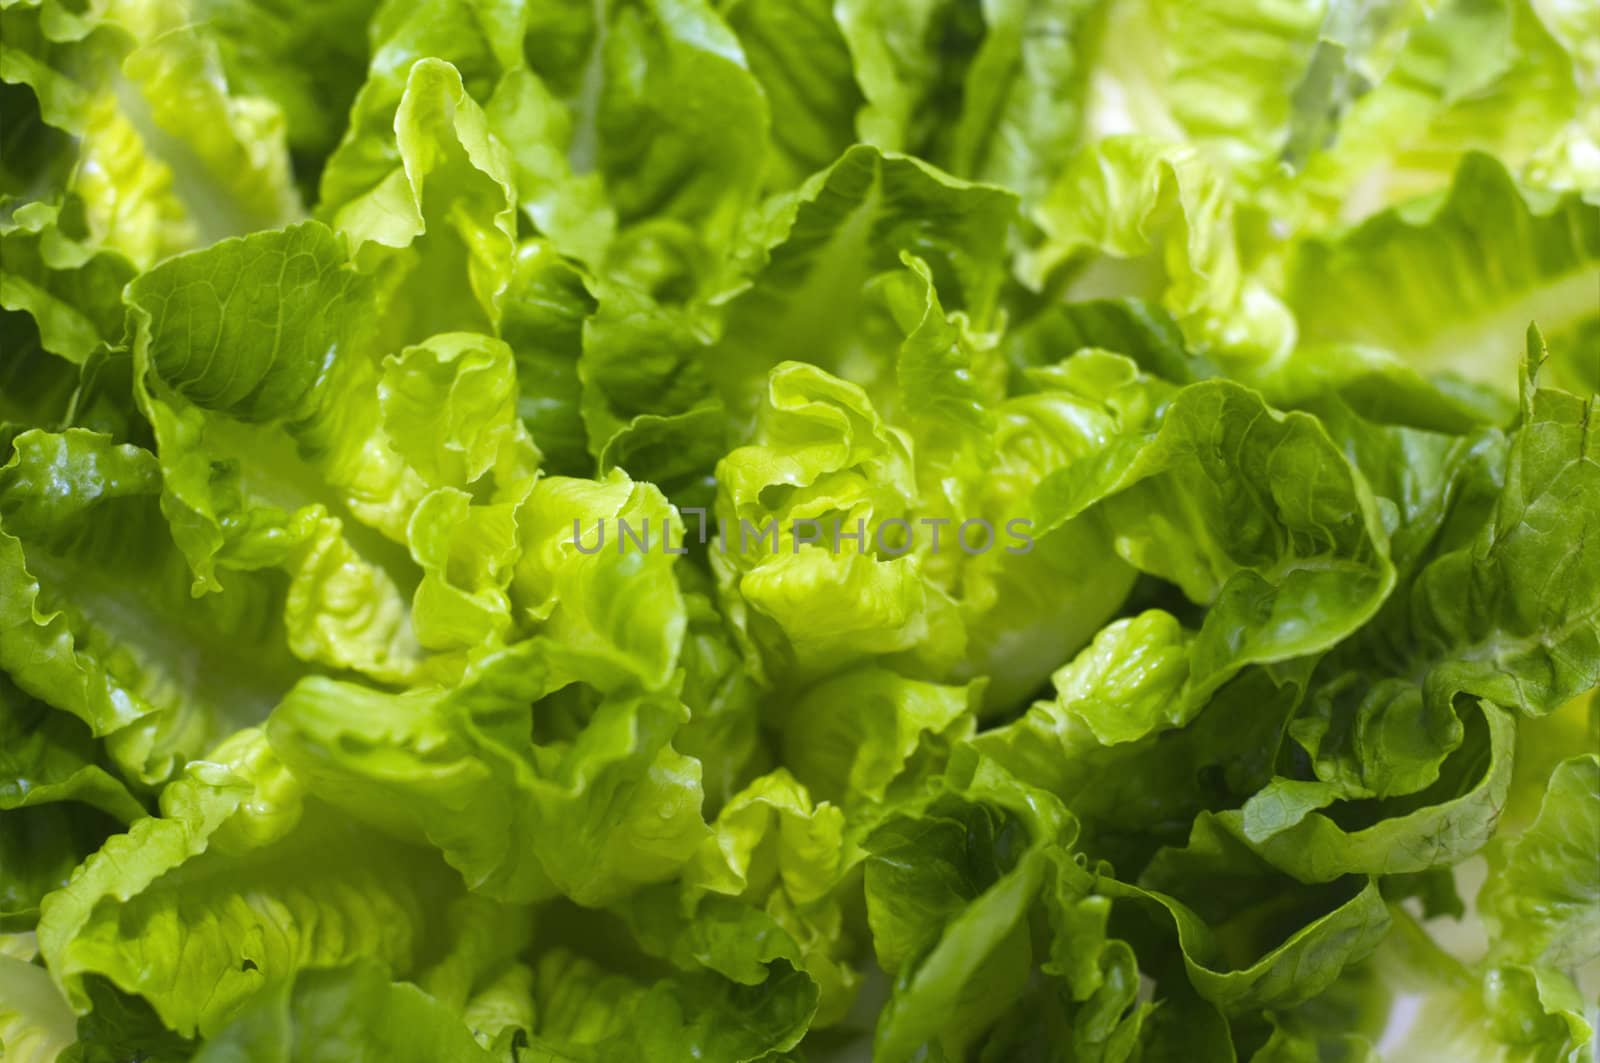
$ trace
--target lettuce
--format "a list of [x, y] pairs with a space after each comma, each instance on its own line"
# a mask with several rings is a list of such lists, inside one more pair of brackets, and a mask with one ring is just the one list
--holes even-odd
[[0, 0], [0, 1058], [38, 1063], [761, 1061], [1592, 1061], [1600, 953], [1600, 17], [1569, 0], [335, 0]]

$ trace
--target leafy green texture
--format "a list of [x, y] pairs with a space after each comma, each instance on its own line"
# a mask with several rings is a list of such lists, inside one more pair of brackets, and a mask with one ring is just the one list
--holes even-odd
[[38, 1063], [1001, 1061], [1251, 1063], [1591, 1060], [1600, 943], [1600, 15], [1578, 0], [0, 0], [0, 1058]]
[[[292, 691], [267, 724], [275, 748], [315, 792], [396, 835], [433, 842], [474, 888], [490, 896], [533, 901], [560, 891], [585, 903], [610, 899], [639, 884], [670, 876], [706, 829], [700, 818], [699, 766], [666, 744], [683, 711], [670, 699], [652, 695], [603, 695], [588, 685], [565, 686], [547, 644], [534, 638], [485, 661], [451, 692], [390, 695], [325, 680], [309, 680]], [[417, 789], [413, 777], [425, 770], [435, 782]]]
[[6, 1058], [28, 1063], [56, 1060], [61, 1052], [75, 1041], [75, 1017], [51, 981], [47, 970], [22, 958], [0, 955], [0, 986], [4, 992], [4, 1003], [0, 1005], [0, 1047], [6, 1051]]
[[1068, 520], [1090, 508], [1129, 563], [1180, 588], [1190, 600], [1209, 607], [1189, 653], [1190, 663], [1182, 698], [1199, 704], [1245, 664], [1280, 661], [1321, 651], [1369, 619], [1394, 584], [1375, 505], [1364, 485], [1314, 419], [1292, 413], [1279, 419], [1250, 391], [1220, 381], [1195, 384], [1172, 399], [1154, 432], [1132, 431], [1087, 464], [1077, 464], [1041, 483], [1041, 509], [1048, 522]]
[[43, 907], [39, 931], [41, 950], [75, 1006], [85, 1007], [84, 974], [97, 973], [148, 999], [163, 1022], [181, 1034], [210, 1033], [259, 987], [288, 977], [300, 968], [371, 956], [402, 970], [414, 964], [425, 945], [425, 915], [449, 885], [442, 868], [409, 858], [403, 849], [352, 834], [348, 825], [304, 805], [300, 786], [274, 757], [259, 730], [243, 730], [213, 752], [214, 760], [196, 760], [163, 793], [162, 815], [141, 820], [88, 860], [64, 890], [51, 894]]
[[1592, 857], [1600, 830], [1600, 785], [1595, 754], [1563, 761], [1553, 773], [1537, 819], [1524, 834], [1514, 840], [1497, 843], [1491, 854], [1491, 873], [1479, 902], [1495, 940], [1495, 951], [1504, 958], [1570, 968], [1583, 966], [1600, 954], [1600, 925], [1596, 921], [1596, 892], [1600, 885]]
[[[1578, 392], [1599, 390], [1600, 313], [1592, 297], [1600, 281], [1600, 203], [1588, 202], [1576, 191], [1557, 196], [1523, 195], [1503, 166], [1488, 155], [1470, 155], [1464, 160], [1443, 200], [1425, 215], [1413, 208], [1392, 208], [1337, 238], [1308, 242], [1301, 250], [1291, 289], [1304, 342], [1371, 345], [1395, 351], [1424, 371], [1442, 370], [1509, 390], [1527, 322], [1537, 320], [1552, 351], [1551, 378]], [[1447, 289], [1417, 281], [1438, 275], [1452, 278]]]
[[391, 983], [382, 966], [370, 960], [350, 967], [306, 972], [280, 988], [261, 993], [194, 1057], [200, 1061], [254, 1061], [394, 1059], [456, 1063], [485, 1063], [495, 1057], [475, 1043], [468, 1029], [445, 1007], [409, 983]]
[[0, 679], [0, 737], [4, 738], [0, 760], [0, 849], [8, 873], [0, 882], [0, 926], [8, 930], [31, 929], [37, 919], [39, 902], [46, 893], [66, 884], [73, 868], [119, 827], [146, 816], [145, 807], [105, 765], [88, 729], [78, 720], [22, 693], [7, 679]]
[[17, 437], [4, 479], [5, 626], [0, 658], [19, 687], [82, 719], [98, 735], [107, 737], [109, 751], [134, 779], [159, 779], [236, 728], [259, 720], [298, 672], [283, 643], [281, 612], [286, 597], [281, 582], [246, 576], [228, 591], [197, 601], [190, 596], [191, 574], [159, 505], [161, 482], [157, 460], [146, 451], [77, 429], [58, 435], [33, 431]]

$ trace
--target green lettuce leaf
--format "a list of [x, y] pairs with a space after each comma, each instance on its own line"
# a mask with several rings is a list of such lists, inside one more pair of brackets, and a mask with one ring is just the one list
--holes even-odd
[[778, 984], [783, 967], [791, 967], [807, 977], [815, 1013], [809, 1021], [818, 1028], [836, 1023], [847, 1014], [861, 978], [849, 962], [852, 945], [838, 891], [848, 869], [843, 842], [844, 817], [838, 807], [811, 799], [808, 791], [781, 768], [756, 779], [725, 804], [675, 886], [650, 887], [631, 898], [620, 909], [641, 948], [696, 976], [710, 970], [738, 985]]
[[296, 182], [308, 202], [314, 197], [317, 176], [340, 136], [343, 123], [361, 83], [367, 59], [366, 25], [378, 5], [372, 0], [351, 0], [308, 6], [259, 0], [197, 0], [192, 11], [216, 45], [228, 81], [242, 94], [271, 100], [281, 111]]
[[0, 954], [0, 1051], [5, 1051], [5, 1058], [19, 1063], [54, 1063], [64, 1049], [76, 1040], [76, 1017], [51, 980], [47, 970], [24, 959]]
[[724, 7], [723, 16], [738, 39], [749, 68], [765, 96], [771, 115], [771, 152], [766, 162], [765, 182], [777, 189], [793, 188], [815, 172], [827, 167], [855, 142], [856, 116], [864, 101], [843, 27], [831, 4], [815, 0], [791, 3], [774, 0], [742, 0]]
[[0, 926], [8, 930], [30, 929], [37, 919], [39, 902], [45, 894], [65, 884], [78, 863], [120, 827], [146, 816], [145, 807], [109, 769], [107, 759], [82, 721], [25, 695], [0, 673], [0, 817]]
[[679, 662], [682, 672], [680, 697], [691, 709], [690, 717], [673, 738], [674, 748], [701, 763], [706, 815], [711, 816], [770, 763], [772, 755], [763, 728], [761, 692], [715, 601], [714, 586], [698, 569], [684, 564], [678, 568], [687, 620]]
[[672, 749], [669, 739], [687, 714], [674, 699], [657, 695], [606, 695], [562, 675], [560, 651], [543, 639], [530, 639], [483, 660], [454, 688], [396, 695], [319, 677], [294, 687], [267, 723], [274, 748], [311, 792], [389, 834], [438, 847], [476, 892], [504, 900], [541, 900], [561, 892], [582, 903], [598, 904], [675, 873], [703, 835], [699, 765]]
[[[154, 424], [164, 470], [163, 507], [195, 569], [197, 590], [216, 590], [228, 570], [282, 569], [291, 576], [286, 615], [293, 650], [305, 658], [403, 683], [419, 676], [427, 650], [462, 650], [502, 636], [510, 624], [506, 599], [515, 540], [512, 513], [530, 488], [539, 456], [516, 413], [515, 357], [504, 343], [478, 334], [440, 334], [377, 362], [367, 319], [376, 307], [373, 281], [348, 263], [338, 236], [314, 222], [173, 260], [139, 278], [131, 291], [137, 330], [135, 354], [141, 405]], [[411, 617], [416, 602], [428, 617], [420, 627]], [[271, 330], [257, 327], [257, 314], [271, 314]]]
[[10, 810], [67, 802], [82, 803], [126, 824], [147, 815], [143, 805], [107, 767], [103, 753], [81, 721], [23, 693], [7, 678], [0, 677], [0, 733], [7, 735], [0, 760], [0, 809]]
[[[197, 591], [213, 591], [223, 584], [222, 572], [280, 566], [296, 573], [287, 605], [295, 651], [340, 667], [363, 667], [395, 679], [408, 675], [419, 655], [406, 613], [403, 588], [416, 578], [401, 550], [361, 524], [360, 516], [401, 538], [395, 526], [406, 519], [404, 499], [417, 500], [426, 485], [383, 440], [377, 366], [361, 344], [360, 317], [371, 312], [371, 283], [347, 264], [338, 237], [314, 222], [282, 232], [261, 234], [174, 259], [140, 277], [129, 292], [136, 332], [135, 368], [141, 408], [154, 426], [162, 468], [162, 503], [177, 541], [194, 566]], [[279, 284], [292, 266], [292, 282]]]
[[121, 1063], [131, 1055], [150, 1063], [189, 1063], [195, 1052], [195, 1041], [172, 1032], [143, 998], [122, 992], [103, 976], [94, 975], [86, 978], [83, 985], [90, 1002], [90, 1013], [76, 1016], [76, 1041], [57, 1058], [58, 1063]]
[[1491, 850], [1490, 873], [1477, 902], [1493, 941], [1496, 960], [1548, 964], [1559, 969], [1576, 969], [1600, 956], [1600, 878], [1592, 858], [1600, 832], [1600, 761], [1592, 754], [1563, 761], [1553, 772], [1537, 818], [1526, 832], [1514, 839], [1498, 840]]
[[[1143, 957], [1162, 957], [1154, 967], [1156, 1005], [1193, 994], [1230, 1015], [1299, 1003], [1319, 993], [1378, 944], [1389, 922], [1375, 883], [1358, 881], [1317, 889], [1294, 886], [1259, 858], [1202, 843], [1156, 862], [1136, 886], [1113, 877], [1108, 866], [1089, 864], [1075, 849], [1077, 822], [1052, 796], [1021, 783], [990, 760], [980, 758], [951, 776], [960, 788], [889, 820], [869, 837], [865, 880], [869, 915], [881, 964], [896, 975], [894, 994], [880, 1018], [875, 1047], [886, 1058], [910, 1058], [927, 1043], [957, 1055], [992, 1037], [996, 1051], [1009, 1040], [1005, 1017], [1027, 991], [1046, 994], [1040, 1005], [1063, 1008], [1059, 1036], [1097, 1058], [1126, 1058], [1150, 1012], [1138, 1001], [1134, 944], [1107, 938], [1107, 916], [1114, 912]], [[1270, 919], [1257, 910], [1264, 897], [1276, 897]], [[1184, 897], [1160, 891], [1182, 882]], [[1178, 875], [1168, 872], [1179, 859], [1189, 863]], [[1176, 951], [1154, 949], [1162, 939], [1176, 945]], [[1036, 905], [1044, 918], [1029, 918]]]
[[547, 241], [529, 241], [519, 246], [503, 308], [500, 336], [513, 351], [519, 395], [516, 409], [543, 456], [543, 467], [553, 474], [575, 476], [588, 474], [593, 468], [581, 407], [582, 386], [577, 365], [583, 352], [585, 323], [597, 307], [582, 273], [568, 262]]
[[1295, 321], [1265, 276], [1251, 269], [1253, 248], [1240, 238], [1233, 188], [1222, 171], [1191, 144], [1143, 134], [1109, 136], [1078, 153], [1054, 177], [1051, 188], [1028, 213], [1040, 236], [1018, 257], [1018, 276], [1033, 289], [1058, 289], [1071, 301], [1130, 295], [1158, 303], [1175, 317], [1191, 343], [1227, 356], [1238, 372], [1247, 372], [1286, 354], [1294, 342]]
[[72, 7], [49, 0], [8, 3], [3, 16], [7, 42], [0, 78], [32, 87], [43, 119], [77, 136], [77, 160], [68, 183], [81, 198], [93, 239], [144, 267], [169, 254], [293, 220], [303, 209], [292, 181], [281, 112], [267, 100], [230, 93], [215, 40], [189, 22], [187, 5], [135, 2]]
[[[925, 316], [902, 347], [897, 385], [888, 402], [902, 413], [910, 430], [888, 423], [862, 389], [806, 364], [775, 368], [754, 443], [730, 452], [720, 463], [715, 543], [707, 548], [734, 626], [752, 641], [769, 676], [795, 676], [802, 683], [875, 655], [927, 679], [963, 682], [980, 673], [994, 677], [985, 697], [991, 708], [1010, 707], [1027, 695], [1118, 606], [1134, 574], [1113, 555], [1110, 538], [1087, 521], [1044, 522], [1034, 504], [1041, 481], [1102, 444], [1105, 436], [1149, 402], [1142, 383], [1125, 360], [1090, 360], [1056, 377], [1040, 377], [1040, 391], [987, 406], [967, 371], [954, 373], [955, 386], [930, 390], [923, 381], [941, 378], [936, 358], [951, 349], [927, 338], [949, 322]], [[826, 593], [832, 624], [824, 629], [810, 622], [811, 608]], [[1075, 591], [1066, 597], [1045, 591], [1059, 578]], [[965, 481], [981, 468], [988, 476]]]
[[1442, 950], [1420, 925], [1402, 912], [1395, 912], [1395, 930], [1376, 955], [1371, 970], [1387, 993], [1406, 995], [1413, 1002], [1401, 1019], [1384, 1032], [1382, 1049], [1391, 1054], [1512, 1063], [1548, 1059], [1583, 1059], [1594, 1031], [1582, 995], [1568, 977], [1548, 968], [1484, 964], [1470, 967]]
[[813, 686], [786, 711], [782, 756], [814, 794], [842, 805], [894, 803], [895, 796], [942, 769], [952, 747], [972, 734], [981, 697], [981, 683], [960, 687], [913, 680], [876, 666], [866, 666], [833, 676]]
[[[1489, 838], [1509, 791], [1514, 725], [1508, 713], [1488, 703], [1478, 703], [1486, 728], [1455, 726], [1455, 736], [1437, 737], [1420, 768], [1404, 763], [1411, 751], [1402, 746], [1408, 728], [1426, 728], [1430, 723], [1403, 694], [1391, 700], [1376, 690], [1356, 726], [1366, 731], [1363, 767], [1370, 783], [1352, 788], [1337, 781], [1306, 781], [1279, 777], [1252, 797], [1240, 811], [1220, 814], [1220, 827], [1248, 839], [1266, 859], [1305, 882], [1325, 881], [1350, 873], [1401, 874], [1457, 863], [1481, 848]], [[1402, 785], [1389, 782], [1388, 774], [1397, 774], [1394, 760], [1413, 772]], [[1375, 807], [1364, 807], [1358, 802], [1376, 795], [1392, 799]], [[1351, 800], [1351, 807], [1319, 812], [1341, 799]]]
[[1094, 35], [1097, 4], [1090, 0], [1052, 0], [1043, 4], [997, 0], [973, 5], [918, 0], [891, 5], [850, 2], [839, 6], [835, 15], [850, 51], [865, 104], [855, 119], [860, 139], [884, 150], [912, 152], [964, 178], [1005, 185], [1030, 203], [1043, 192], [1053, 174], [1066, 162], [1086, 131], [1086, 98], [1091, 75], [1090, 56], [1083, 43]]
[[594, 464], [602, 475], [620, 467], [632, 478], [654, 482], [679, 505], [704, 508], [710, 501], [710, 485], [715, 464], [727, 448], [729, 429], [724, 405], [704, 364], [704, 327], [691, 312], [659, 303], [634, 287], [614, 286], [601, 289], [595, 313], [584, 322], [581, 357], [576, 365], [581, 391], [579, 412]]
[[957, 180], [914, 158], [857, 146], [770, 208], [771, 220], [764, 223], [768, 246], [754, 253], [759, 268], [729, 304], [721, 336], [712, 351], [718, 386], [735, 410], [747, 410], [758, 398], [768, 370], [786, 360], [809, 362], [870, 388], [874, 381], [893, 382], [888, 352], [878, 345], [890, 336], [895, 347], [909, 328], [895, 324], [879, 275], [900, 273], [907, 252], [924, 262], [942, 304], [980, 326], [987, 325], [996, 307], [1007, 225], [1015, 209], [1015, 197], [1004, 189]]
[[1589, 97], [1581, 80], [1581, 36], [1568, 45], [1552, 31], [1551, 6], [1523, 0], [1456, 0], [1435, 6], [1404, 4], [1383, 5], [1377, 18], [1334, 12], [1325, 36], [1349, 73], [1345, 90], [1326, 102], [1337, 121], [1302, 162], [1295, 183], [1315, 213], [1352, 220], [1446, 187], [1461, 156], [1473, 151], [1489, 152], [1542, 187], [1591, 188], [1597, 173], [1592, 155], [1595, 129], [1583, 114]]
[[[1234, 0], [1197, 6], [1176, 0], [1136, 0], [1132, 3], [1110, 5], [1095, 52], [1087, 103], [1087, 122], [1100, 136], [1134, 131], [1154, 133], [1188, 142], [1245, 181], [1266, 179], [1286, 152], [1301, 115], [1296, 90], [1309, 73], [1319, 43], [1343, 5], [1312, 3], [1275, 4], [1261, 0]], [[1376, 4], [1351, 17], [1367, 25], [1380, 22], [1385, 4]]]
[[643, 981], [605, 968], [588, 958], [564, 948], [545, 953], [538, 966], [535, 982], [540, 1024], [520, 1058], [545, 1063], [590, 1062], [618, 1058], [646, 1058], [680, 1062], [700, 1059], [755, 1060], [791, 1050], [799, 1042], [815, 1004], [815, 989], [809, 979], [779, 960], [761, 985], [740, 985], [715, 975]]
[[124, 315], [120, 297], [121, 287], [134, 276], [133, 265], [116, 253], [100, 251], [73, 236], [75, 230], [82, 237], [81, 203], [70, 198], [61, 210], [40, 203], [27, 203], [12, 213], [9, 224], [0, 228], [0, 253], [5, 263], [4, 279], [0, 283], [0, 307], [29, 314], [33, 318], [44, 348], [75, 364], [82, 364], [97, 346], [121, 341]]
[[510, 589], [512, 605], [521, 618], [552, 638], [550, 654], [565, 663], [571, 674], [607, 690], [632, 686], [654, 691], [665, 687], [673, 676], [688, 620], [682, 594], [673, 572], [675, 560], [684, 550], [685, 532], [678, 516], [654, 485], [635, 482], [618, 469], [600, 480], [548, 477], [538, 482], [517, 513], [517, 539], [520, 550]]
[[1586, 203], [1578, 192], [1554, 195], [1519, 189], [1502, 161], [1477, 153], [1465, 156], [1442, 200], [1405, 204], [1372, 217], [1350, 231], [1308, 240], [1299, 247], [1289, 282], [1289, 298], [1298, 318], [1301, 343], [1366, 345], [1390, 350], [1423, 373], [1448, 373], [1510, 391], [1529, 321], [1539, 324], [1551, 354], [1544, 381], [1580, 393], [1600, 390], [1600, 314], [1593, 295], [1600, 278], [1600, 204]]
[[30, 431], [16, 438], [13, 458], [0, 474], [0, 542], [6, 574], [0, 661], [22, 690], [85, 721], [96, 736], [106, 736], [113, 759], [132, 779], [156, 782], [240, 727], [258, 723], [303, 669], [287, 652], [283, 622], [285, 587], [267, 574], [242, 574], [225, 591], [196, 600], [191, 595], [192, 574], [162, 515], [159, 462], [148, 452], [75, 428], [58, 435]]
[[[379, 284], [392, 310], [381, 332], [392, 343], [414, 343], [443, 331], [491, 331], [500, 317], [502, 300], [510, 282], [515, 244], [515, 194], [509, 158], [503, 145], [491, 133], [483, 111], [468, 92], [458, 69], [443, 60], [423, 59], [411, 67], [388, 128], [382, 128], [379, 143], [346, 142], [324, 170], [319, 211], [379, 275]], [[356, 110], [367, 105], [364, 89]]]
[[380, 1059], [459, 1063], [487, 1063], [496, 1058], [478, 1044], [456, 1014], [411, 984], [391, 981], [382, 964], [369, 960], [344, 967], [305, 971], [261, 993], [209, 1039], [194, 1058], [198, 1063], [284, 1063], [295, 1061]]
[[1177, 585], [1191, 601], [1209, 607], [1187, 655], [1191, 662], [1182, 697], [1197, 706], [1245, 664], [1279, 662], [1326, 649], [1371, 618], [1394, 585], [1395, 575], [1375, 502], [1367, 486], [1315, 419], [1298, 413], [1276, 414], [1254, 393], [1231, 382], [1205, 381], [1183, 389], [1149, 424], [1135, 425], [1112, 446], [1054, 475], [1039, 488], [1045, 527], [1087, 511], [1096, 515], [1124, 558], [1143, 570]]
[[0, 1055], [68, 1063], [318, 1059], [972, 1061], [1296, 1063], [1396, 1059], [1580, 1063], [1592, 1054], [1600, 844], [1600, 481], [1593, 393], [1600, 389], [1600, 19], [1575, 0], [335, 0], [0, 0]]
[[162, 794], [162, 815], [140, 820], [86, 861], [67, 886], [44, 901], [39, 928], [40, 948], [55, 978], [80, 1013], [90, 1008], [84, 976], [102, 974], [124, 990], [145, 997], [166, 1025], [185, 1036], [216, 1031], [259, 988], [286, 980], [298, 969], [372, 957], [403, 973], [412, 968], [427, 945], [427, 913], [451, 888], [447, 870], [422, 851], [390, 843], [359, 830], [322, 807], [305, 804], [302, 788], [276, 759], [259, 729], [238, 732], [203, 760], [193, 762]]

